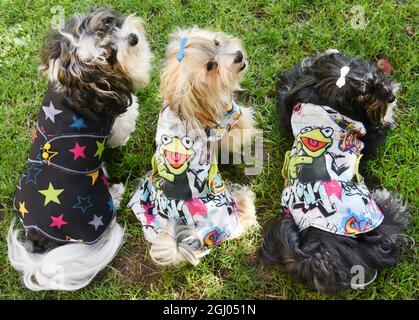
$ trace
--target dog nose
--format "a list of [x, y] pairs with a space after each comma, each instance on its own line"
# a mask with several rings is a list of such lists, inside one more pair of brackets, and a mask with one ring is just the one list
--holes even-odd
[[128, 42], [130, 46], [134, 46], [137, 45], [138, 41], [139, 41], [138, 36], [134, 33], [130, 33], [132, 34], [129, 34], [128, 38]]
[[235, 58], [234, 63], [241, 63], [243, 60], [243, 54], [239, 49], [236, 53], [236, 57]]
[[387, 99], [388, 102], [391, 103], [395, 101], [396, 98], [391, 92]]

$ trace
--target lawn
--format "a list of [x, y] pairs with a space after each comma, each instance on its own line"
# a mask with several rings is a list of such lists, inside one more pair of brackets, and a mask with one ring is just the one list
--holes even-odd
[[[259, 128], [264, 130], [264, 167], [260, 175], [246, 177], [243, 173], [244, 166], [222, 166], [222, 175], [232, 181], [250, 184], [257, 195], [257, 213], [261, 226], [278, 216], [283, 180], [280, 173], [284, 155], [293, 142], [281, 132], [276, 118], [275, 97], [275, 78], [277, 73], [291, 66], [307, 55], [330, 48], [337, 48], [342, 52], [359, 55], [371, 61], [386, 57], [393, 65], [395, 77], [402, 87], [399, 97], [399, 107], [397, 115], [398, 128], [391, 133], [387, 142], [375, 159], [363, 164], [362, 171], [370, 188], [383, 187], [397, 191], [415, 207], [419, 208], [418, 185], [418, 113], [416, 109], [418, 98], [418, 88], [416, 76], [419, 72], [417, 47], [418, 39], [414, 29], [418, 24], [418, 5], [413, 1], [313, 1], [221, 0], [215, 1], [185, 0], [97, 1], [95, 5], [115, 8], [128, 13], [136, 13], [146, 20], [151, 45], [155, 55], [153, 76], [150, 85], [138, 94], [141, 110], [136, 132], [126, 146], [110, 152], [106, 160], [112, 176], [111, 182], [123, 181], [128, 186], [118, 220], [126, 225], [127, 241], [111, 266], [107, 268], [85, 289], [75, 292], [29, 292], [21, 283], [20, 275], [10, 267], [7, 257], [6, 233], [14, 215], [13, 200], [15, 186], [24, 168], [37, 115], [47, 82], [38, 73], [39, 51], [53, 15], [50, 7], [60, 3], [67, 17], [75, 12], [87, 10], [88, 6], [84, 1], [24, 1], [0, 0], [0, 295], [1, 299], [325, 299], [333, 297], [310, 291], [279, 270], [263, 268], [255, 264], [255, 252], [261, 239], [261, 230], [256, 230], [239, 240], [230, 241], [218, 247], [196, 267], [185, 266], [177, 269], [157, 268], [148, 257], [148, 245], [143, 238], [139, 223], [126, 205], [140, 178], [151, 168], [150, 160], [154, 150], [153, 142], [158, 112], [162, 102], [158, 94], [159, 79], [158, 75], [169, 34], [175, 27], [196, 25], [233, 34], [242, 38], [249, 55], [250, 67], [242, 86], [248, 90], [240, 100], [255, 109]], [[343, 292], [337, 299], [416, 299], [418, 292], [418, 261], [417, 248], [404, 252], [402, 261], [394, 268], [381, 274], [375, 282], [365, 290]], [[353, 5], [360, 5], [365, 13], [365, 28], [353, 28], [351, 21], [357, 9]], [[419, 220], [415, 213], [408, 234], [418, 240]]]

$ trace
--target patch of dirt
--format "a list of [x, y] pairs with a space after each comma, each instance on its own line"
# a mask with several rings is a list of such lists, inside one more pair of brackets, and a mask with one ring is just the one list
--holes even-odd
[[296, 23], [296, 24], [301, 26], [307, 23], [311, 20], [311, 15], [307, 12], [300, 12], [296, 14], [295, 13], [294, 20]]
[[129, 250], [125, 249], [121, 256], [114, 261], [113, 265], [120, 273], [119, 281], [125, 285], [142, 283], [143, 287], [141, 292], [146, 294], [152, 284], [158, 284], [158, 277], [159, 273], [156, 267], [148, 257], [148, 254], [142, 246], [138, 245], [134, 248], [129, 248]]
[[267, 19], [272, 16], [271, 15], [267, 10], [265, 7], [260, 7], [255, 10], [255, 17], [259, 19]]

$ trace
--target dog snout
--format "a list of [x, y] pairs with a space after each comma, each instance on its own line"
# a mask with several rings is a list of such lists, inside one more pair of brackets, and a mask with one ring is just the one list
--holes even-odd
[[243, 60], [243, 55], [242, 51], [239, 50], [236, 52], [236, 56], [234, 60], [234, 63], [241, 63]]
[[130, 46], [134, 46], [137, 45], [139, 40], [137, 35], [134, 33], [130, 33], [132, 34], [129, 34], [128, 38], [128, 42]]
[[396, 98], [394, 94], [392, 93], [390, 93], [387, 99], [388, 103], [390, 103], [394, 102]]

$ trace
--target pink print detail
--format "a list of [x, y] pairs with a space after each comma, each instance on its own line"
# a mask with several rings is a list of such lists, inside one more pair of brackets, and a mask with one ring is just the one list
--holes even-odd
[[104, 174], [101, 175], [101, 180], [102, 180], [105, 187], [108, 187], [108, 183], [106, 178]]
[[64, 214], [61, 214], [61, 215], [57, 217], [51, 216], [52, 221], [53, 221], [51, 225], [50, 224], [51, 229], [53, 227], [58, 227], [56, 228], [61, 229], [62, 225], [64, 225], [68, 224], [68, 222], [63, 220], [63, 218]]
[[74, 159], [72, 160], [76, 160], [80, 157], [82, 158], [86, 158], [86, 157], [84, 152], [87, 146], [80, 146], [76, 141], [75, 148], [68, 150], [74, 154]]
[[145, 213], [144, 215], [146, 219], [146, 225], [150, 225], [155, 219], [155, 215], [153, 215]]
[[295, 113], [300, 114], [302, 104], [300, 103], [298, 103], [294, 105], [293, 108], [293, 112], [297, 112]]
[[39, 129], [35, 128], [33, 135], [33, 138], [32, 142], [36, 141], [34, 140], [37, 139], [38, 135], [37, 137], [37, 130]]
[[198, 198], [194, 198], [191, 200], [185, 200], [185, 203], [188, 208], [191, 215], [206, 215], [207, 213], [207, 209], [204, 203]]
[[330, 181], [322, 181], [322, 183], [324, 186], [326, 190], [326, 192], [329, 197], [333, 195], [335, 195], [340, 199], [342, 199], [342, 189], [338, 180], [332, 180]]

